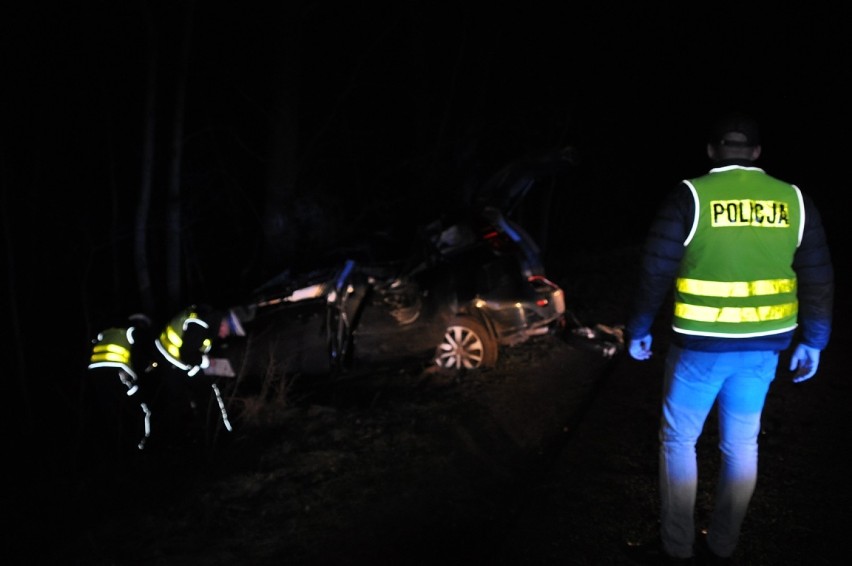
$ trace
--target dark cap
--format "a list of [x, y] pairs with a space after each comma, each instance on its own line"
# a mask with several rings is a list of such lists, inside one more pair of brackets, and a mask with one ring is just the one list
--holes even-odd
[[761, 144], [759, 127], [756, 121], [749, 116], [742, 113], [731, 113], [723, 116], [714, 123], [711, 129], [709, 142], [713, 144], [740, 147], [753, 147]]

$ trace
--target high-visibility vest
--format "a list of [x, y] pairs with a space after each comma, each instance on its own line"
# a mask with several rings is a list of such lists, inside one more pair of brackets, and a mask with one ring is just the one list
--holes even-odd
[[206, 336], [199, 348], [202, 355], [202, 361], [200, 365], [190, 365], [184, 361], [181, 354], [184, 344], [184, 336], [190, 325], [199, 325], [207, 331], [209, 326], [197, 313], [193, 308], [188, 308], [177, 315], [170, 321], [155, 342], [157, 348], [166, 359], [177, 368], [187, 371], [189, 375], [194, 375], [201, 368], [205, 367], [210, 363], [206, 355], [212, 347], [212, 340]]
[[103, 367], [110, 367], [122, 369], [133, 378], [136, 379], [136, 374], [131, 364], [131, 350], [133, 342], [132, 329], [116, 328], [109, 328], [99, 333], [95, 340], [88, 368], [93, 369]]
[[132, 347], [134, 343], [134, 327], [126, 328], [119, 328], [113, 327], [100, 332], [95, 339], [88, 367], [89, 369], [106, 368], [116, 368], [119, 372], [119, 378], [128, 389], [127, 396], [133, 395], [139, 388], [137, 375], [133, 367], [132, 352]]
[[695, 335], [737, 338], [771, 335], [790, 331], [796, 327], [798, 308], [796, 275], [791, 265], [794, 254], [801, 241], [804, 224], [804, 209], [801, 193], [797, 187], [773, 178], [757, 167], [729, 166], [711, 170], [707, 175], [685, 182], [692, 192], [695, 204], [695, 216], [692, 229], [684, 244], [685, 251], [675, 286], [673, 329], [678, 332]]

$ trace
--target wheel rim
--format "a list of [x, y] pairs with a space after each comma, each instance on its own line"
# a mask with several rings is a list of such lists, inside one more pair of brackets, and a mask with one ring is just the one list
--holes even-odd
[[452, 325], [446, 330], [443, 340], [439, 348], [439, 353], [435, 360], [440, 367], [450, 369], [472, 369], [480, 367], [483, 361], [485, 346], [479, 335], [469, 328], [458, 325]]

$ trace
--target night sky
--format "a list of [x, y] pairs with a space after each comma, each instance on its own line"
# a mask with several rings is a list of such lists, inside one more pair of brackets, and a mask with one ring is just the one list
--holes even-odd
[[[673, 10], [641, 3], [591, 8], [565, 3], [456, 3], [453, 7], [422, 1], [359, 3], [328, 1], [280, 2], [34, 2], [4, 8], [0, 19], [4, 78], [0, 156], [3, 238], [3, 312], [12, 348], [4, 357], [20, 376], [18, 398], [35, 407], [48, 395], [72, 406], [67, 386], [83, 373], [90, 337], [113, 317], [127, 315], [140, 307], [132, 267], [132, 226], [142, 171], [146, 116], [156, 116], [150, 253], [160, 258], [162, 219], [181, 76], [186, 77], [180, 160], [189, 301], [232, 301], [259, 283], [258, 242], [265, 192], [272, 178], [290, 179], [294, 231], [305, 246], [334, 244], [381, 222], [409, 225], [458, 202], [464, 183], [487, 176], [509, 161], [571, 145], [579, 156], [577, 172], [559, 180], [559, 199], [550, 214], [562, 228], [549, 237], [549, 247], [570, 251], [637, 241], [660, 198], [681, 179], [705, 172], [704, 133], [710, 117], [729, 107], [751, 111], [763, 124], [764, 152], [761, 164], [772, 174], [796, 184], [815, 198], [837, 250], [844, 216], [850, 92], [849, 39], [844, 17], [810, 8], [743, 11], [735, 5]], [[153, 114], [146, 113], [151, 58], [156, 77]]]

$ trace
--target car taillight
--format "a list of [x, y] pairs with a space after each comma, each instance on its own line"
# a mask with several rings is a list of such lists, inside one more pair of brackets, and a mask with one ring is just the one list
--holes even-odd
[[563, 295], [560, 287], [542, 275], [533, 275], [528, 277], [528, 280], [534, 288], [544, 291], [546, 287], [551, 296], [547, 297], [543, 297], [536, 300], [536, 306], [543, 307], [549, 305], [551, 297], [555, 302], [555, 308], [560, 311], [564, 309], [564, 305], [561, 304]]
[[491, 229], [482, 235], [482, 239], [488, 243], [493, 250], [498, 251], [502, 250], [506, 245], [506, 238], [504, 234], [495, 229]]

